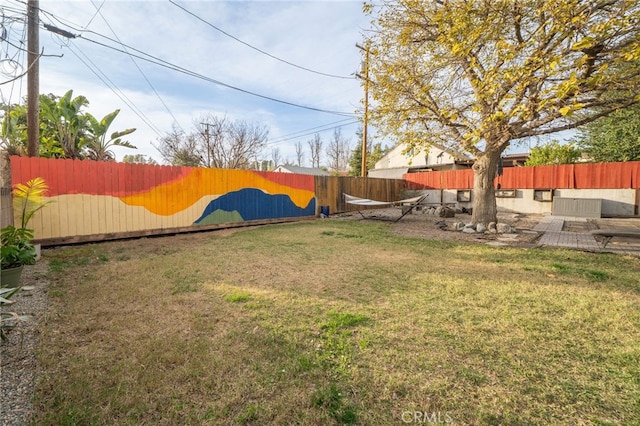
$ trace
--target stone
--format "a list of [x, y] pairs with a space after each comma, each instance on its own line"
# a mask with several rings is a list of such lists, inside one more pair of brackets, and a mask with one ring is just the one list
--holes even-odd
[[454, 222], [453, 225], [452, 224], [454, 230], [459, 231], [460, 231], [465, 228], [465, 224], [462, 222]]
[[507, 233], [512, 233], [513, 231], [513, 229], [511, 225], [504, 223], [497, 223], [496, 228], [497, 232], [502, 234]]
[[466, 227], [462, 229], [462, 232], [467, 234], [471, 234], [476, 233], [476, 230], [474, 228], [468, 227]]
[[440, 217], [448, 218], [455, 217], [455, 211], [447, 207], [441, 206], [437, 207], [434, 214]]
[[487, 230], [487, 226], [485, 224], [481, 223], [478, 223], [476, 227], [476, 231], [479, 233], [483, 233]]
[[491, 231], [493, 230], [494, 232], [496, 229], [496, 222], [490, 222], [488, 225], [488, 230]]

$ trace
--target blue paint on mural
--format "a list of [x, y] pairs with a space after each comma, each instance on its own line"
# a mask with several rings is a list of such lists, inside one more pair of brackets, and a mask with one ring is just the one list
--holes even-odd
[[261, 190], [253, 188], [246, 188], [239, 191], [230, 192], [210, 202], [207, 206], [202, 214], [194, 223], [197, 224], [204, 224], [206, 217], [218, 211], [231, 212], [238, 212], [244, 221], [290, 217], [310, 216], [315, 215], [315, 198], [312, 198], [309, 203], [305, 208], [300, 208], [293, 203], [288, 195], [282, 194], [269, 195]]

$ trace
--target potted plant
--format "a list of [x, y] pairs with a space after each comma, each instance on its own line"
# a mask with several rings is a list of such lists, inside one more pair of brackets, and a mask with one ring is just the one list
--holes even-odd
[[33, 230], [25, 228], [16, 228], [12, 224], [0, 230], [1, 250], [0, 254], [1, 264], [1, 283], [2, 287], [16, 287], [19, 285], [24, 265], [33, 265], [36, 261], [36, 251], [35, 246], [30, 242], [33, 238]]
[[44, 179], [37, 177], [24, 184], [17, 184], [13, 191], [15, 214], [20, 220], [20, 228], [10, 225], [0, 230], [1, 249], [0, 253], [1, 267], [1, 283], [2, 287], [18, 286], [24, 265], [30, 265], [35, 264], [37, 255], [35, 246], [31, 242], [34, 237], [34, 230], [27, 228], [27, 224], [34, 214], [51, 202], [45, 200], [45, 194], [48, 188]]

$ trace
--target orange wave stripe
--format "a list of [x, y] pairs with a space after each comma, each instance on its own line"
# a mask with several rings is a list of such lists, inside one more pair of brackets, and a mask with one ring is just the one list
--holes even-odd
[[205, 196], [221, 195], [246, 188], [259, 188], [269, 194], [287, 194], [295, 205], [304, 209], [315, 195], [313, 191], [296, 189], [268, 180], [257, 174], [250, 171], [217, 169], [204, 169], [198, 168], [182, 179], [163, 185], [158, 186], [146, 192], [119, 198], [125, 203], [134, 206], [141, 206], [155, 214], [168, 216], [186, 209]]

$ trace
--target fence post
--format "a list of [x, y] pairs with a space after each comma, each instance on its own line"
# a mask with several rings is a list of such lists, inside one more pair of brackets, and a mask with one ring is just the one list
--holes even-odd
[[13, 225], [13, 211], [11, 179], [11, 172], [9, 156], [7, 152], [0, 152], [0, 227], [3, 228], [9, 225]]

